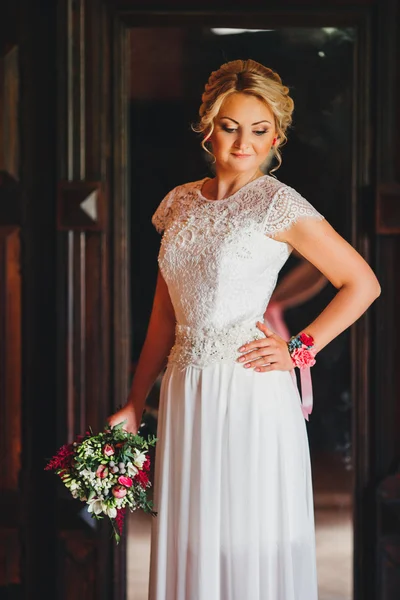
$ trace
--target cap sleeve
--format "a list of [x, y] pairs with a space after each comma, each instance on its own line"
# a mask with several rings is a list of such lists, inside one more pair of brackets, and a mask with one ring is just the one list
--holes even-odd
[[272, 237], [280, 232], [288, 229], [294, 224], [301, 219], [310, 218], [317, 220], [321, 220], [325, 217], [320, 213], [304, 198], [295, 190], [288, 186], [282, 186], [275, 194], [272, 200], [265, 222], [265, 233]]
[[166, 227], [171, 216], [172, 210], [172, 206], [174, 195], [175, 189], [173, 189], [165, 196], [154, 213], [152, 217], [151, 221], [154, 226], [159, 233], [162, 233]]

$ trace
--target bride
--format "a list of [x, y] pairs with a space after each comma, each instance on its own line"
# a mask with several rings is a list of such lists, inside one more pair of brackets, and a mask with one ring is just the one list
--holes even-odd
[[[261, 169], [272, 153], [281, 163], [280, 150], [292, 118], [293, 102], [278, 74], [251, 59], [226, 63], [210, 75], [203, 94], [197, 131], [203, 133], [202, 147], [215, 158], [215, 176], [177, 186], [163, 199], [153, 217], [153, 223], [162, 236], [157, 284], [147, 335], [126, 405], [109, 419], [112, 426], [126, 419], [126, 429], [136, 433], [148, 392], [169, 359], [161, 387], [155, 479], [155, 508], [159, 514], [153, 521], [149, 600], [317, 600], [313, 499], [308, 441], [303, 414], [308, 418], [312, 406], [303, 404], [291, 374], [296, 367], [306, 374], [326, 345], [359, 318], [380, 293], [379, 282], [366, 262], [299, 193]], [[317, 318], [288, 343], [263, 325], [263, 316], [274, 289], [279, 271], [294, 248], [336, 287], [338, 293]]]

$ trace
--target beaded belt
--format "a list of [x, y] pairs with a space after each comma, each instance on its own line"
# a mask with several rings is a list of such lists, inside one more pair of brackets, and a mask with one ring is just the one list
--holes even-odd
[[189, 366], [194, 366], [202, 368], [211, 364], [221, 362], [235, 362], [240, 355], [239, 348], [248, 341], [265, 338], [265, 335], [254, 325], [258, 320], [263, 322], [263, 317], [259, 317], [245, 322], [239, 323], [223, 329], [217, 329], [213, 326], [198, 328], [177, 324], [176, 331], [175, 343], [168, 358], [169, 363], [177, 364], [182, 370]]

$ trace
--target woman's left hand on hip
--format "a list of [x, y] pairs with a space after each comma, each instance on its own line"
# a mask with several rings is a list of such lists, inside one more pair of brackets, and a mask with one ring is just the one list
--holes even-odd
[[252, 368], [258, 372], [264, 372], [277, 370], [286, 371], [291, 371], [294, 367], [288, 348], [286, 341], [273, 332], [263, 323], [257, 321], [257, 327], [265, 334], [265, 338], [249, 342], [240, 347], [239, 350], [243, 355], [236, 360], [240, 363], [246, 368]]

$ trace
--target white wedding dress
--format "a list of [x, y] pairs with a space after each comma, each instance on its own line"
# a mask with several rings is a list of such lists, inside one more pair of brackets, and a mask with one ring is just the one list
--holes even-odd
[[247, 341], [264, 337], [255, 324], [261, 320], [277, 281], [278, 273], [290, 254], [291, 246], [273, 239], [275, 234], [290, 227], [300, 218], [323, 219], [321, 215], [294, 190], [267, 174], [249, 183], [225, 200], [209, 201], [200, 193], [205, 179], [178, 186], [163, 199], [153, 217], [153, 225], [163, 234], [158, 264], [167, 283], [177, 320], [176, 339], [161, 386], [155, 480], [155, 507], [159, 515], [153, 520], [149, 600], [317, 600], [317, 587], [313, 500], [308, 439], [298, 391], [288, 370], [258, 373], [237, 363], [238, 348]]

